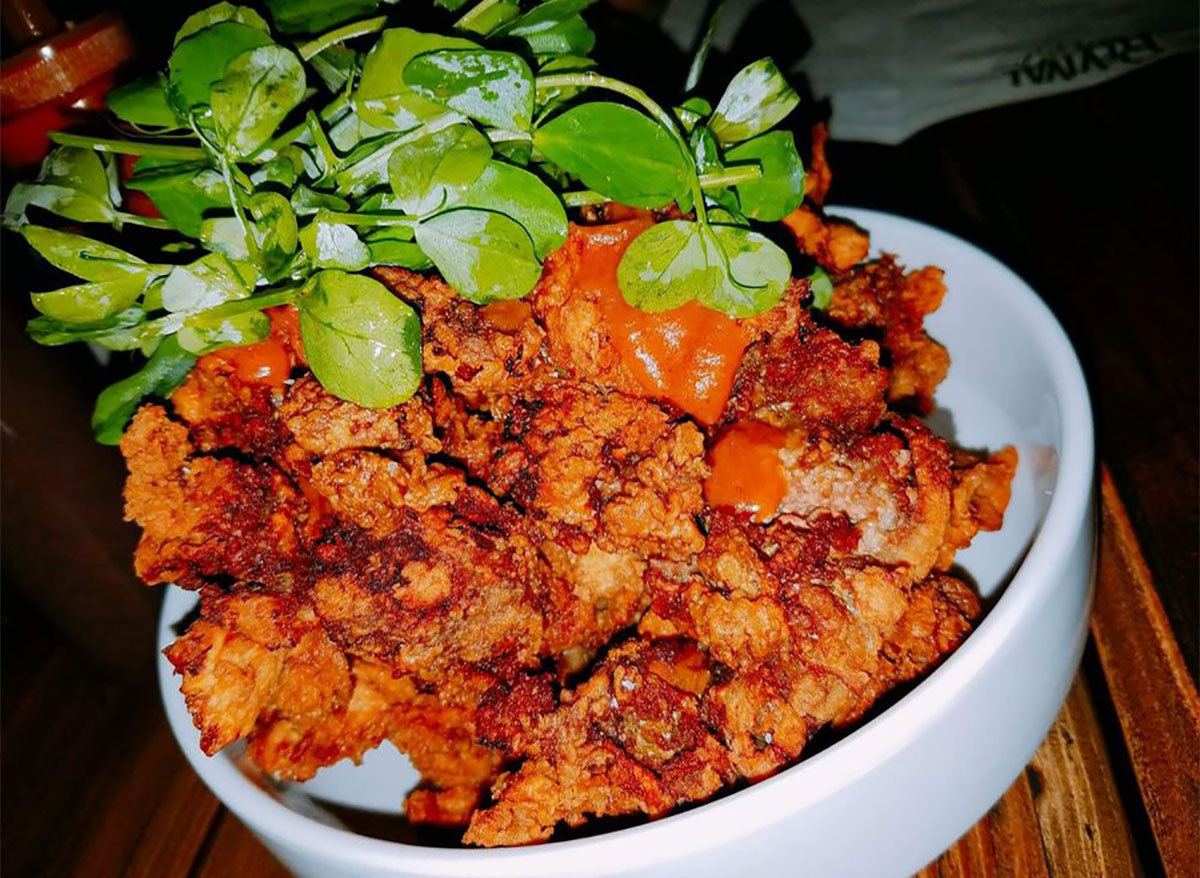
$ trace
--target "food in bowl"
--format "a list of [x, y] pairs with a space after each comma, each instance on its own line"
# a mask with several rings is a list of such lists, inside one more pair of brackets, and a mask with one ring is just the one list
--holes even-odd
[[[867, 262], [867, 233], [821, 212], [831, 177], [816, 128], [806, 172], [789, 133], [771, 129], [795, 106], [795, 95], [769, 61], [742, 70], [715, 107], [693, 97], [673, 113], [558, 47], [582, 25], [573, 6], [546, 4], [499, 22], [467, 10], [450, 37], [370, 20], [341, 26], [297, 47], [331, 92], [299, 125], [279, 131], [306, 98], [301, 63], [252, 11], [223, 4], [187, 19], [166, 78], [132, 88], [113, 108], [129, 124], [191, 128], [197, 145], [68, 136], [36, 182], [15, 190], [4, 214], [48, 260], [87, 282], [36, 296], [32, 335], [45, 343], [85, 340], [151, 354], [145, 368], [101, 395], [94, 421], [100, 439], [119, 442], [128, 463], [127, 515], [144, 529], [134, 563], [143, 580], [198, 590], [200, 613], [167, 651], [208, 754], [243, 739], [250, 758], [273, 777], [298, 781], [390, 740], [424, 776], [404, 804], [409, 820], [465, 827], [464, 842], [488, 846], [534, 843], [593, 817], [664, 813], [793, 764], [817, 731], [851, 725], [892, 688], [925, 674], [965, 639], [980, 610], [974, 591], [952, 573], [954, 555], [982, 529], [1000, 528], [1017, 459], [1011, 448], [989, 456], [954, 449], [919, 422], [950, 363], [922, 325], [946, 292], [938, 268], [905, 272], [891, 256]], [[149, 223], [198, 240], [209, 252], [192, 262], [148, 262], [110, 245], [32, 224], [30, 207], [84, 222]], [[124, 148], [151, 160], [133, 175], [164, 217], [133, 219], [112, 202], [102, 153]], [[785, 229], [795, 258], [753, 225]], [[380, 32], [365, 58], [342, 44]], [[591, 89], [613, 90], [637, 106], [591, 99]]]

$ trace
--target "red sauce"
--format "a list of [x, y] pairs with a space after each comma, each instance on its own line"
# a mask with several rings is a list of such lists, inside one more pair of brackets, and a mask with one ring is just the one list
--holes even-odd
[[291, 360], [287, 347], [281, 342], [271, 337], [261, 342], [245, 346], [225, 348], [207, 355], [206, 359], [211, 358], [210, 362], [220, 362], [233, 367], [234, 373], [240, 381], [248, 384], [259, 383], [268, 385], [274, 388], [282, 388], [291, 371]]
[[292, 353], [301, 364], [306, 363], [301, 334], [298, 308], [293, 305], [281, 305], [266, 310], [271, 322], [271, 338], [281, 341]]
[[583, 292], [596, 293], [600, 314], [623, 364], [646, 395], [666, 399], [707, 425], [718, 421], [725, 406], [749, 335], [737, 321], [694, 302], [668, 312], [648, 313], [627, 304], [618, 287], [617, 267], [629, 243], [652, 223], [644, 217], [606, 225], [579, 228], [586, 239], [581, 262], [574, 278], [576, 286]]
[[755, 521], [763, 522], [773, 517], [786, 493], [787, 485], [779, 453], [785, 443], [785, 434], [776, 428], [758, 421], [745, 421], [733, 425], [722, 434], [707, 456], [712, 471], [705, 484], [705, 494], [710, 507], [726, 506], [753, 513]]

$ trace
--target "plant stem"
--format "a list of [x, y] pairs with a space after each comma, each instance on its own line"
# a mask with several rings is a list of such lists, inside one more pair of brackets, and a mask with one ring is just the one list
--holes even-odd
[[[717, 189], [760, 178], [762, 174], [761, 165], [746, 165], [723, 169], [722, 171], [701, 175], [699, 179], [702, 189]], [[580, 207], [608, 202], [610, 198], [591, 190], [578, 190], [561, 194], [564, 204], [568, 207]]]
[[701, 175], [699, 179], [702, 189], [718, 189], [733, 185], [758, 179], [762, 177], [762, 167], [758, 164], [729, 167], [717, 172]]
[[352, 225], [367, 226], [416, 226], [419, 220], [414, 217], [395, 214], [344, 212], [327, 211], [323, 215], [331, 221]]
[[195, 316], [202, 316], [206, 319], [221, 319], [250, 311], [255, 311], [278, 305], [294, 303], [299, 297], [302, 287], [296, 286], [222, 304], [200, 312]]
[[[273, 138], [250, 157], [249, 161], [260, 163], [275, 157], [281, 149], [289, 145], [309, 130], [307, 120], [303, 120], [291, 128]], [[348, 93], [342, 93], [322, 109], [319, 113], [320, 118], [324, 121], [328, 122], [349, 105], [350, 99]]]
[[139, 215], [120, 212], [118, 215], [123, 224], [128, 224], [142, 226], [149, 228], [168, 230], [176, 230], [166, 219], [145, 217]]
[[490, 129], [484, 133], [492, 143], [523, 141], [531, 141], [531, 135], [527, 132], [502, 130], [500, 129]]
[[489, 9], [494, 6], [502, 0], [482, 0], [469, 10], [454, 23], [454, 29], [465, 30], [470, 29], [470, 26]]
[[695, 171], [695, 162], [686, 140], [678, 128], [672, 115], [649, 97], [643, 90], [624, 82], [590, 71], [578, 72], [546, 75], [535, 78], [535, 87], [540, 90], [569, 87], [602, 88], [622, 95], [643, 107], [649, 115], [672, 135], [691, 170], [690, 186], [697, 221], [704, 225], [707, 219], [699, 178]]
[[89, 148], [97, 151], [169, 159], [192, 160], [203, 160], [208, 158], [204, 148], [140, 142], [108, 138], [98, 138], [64, 132], [51, 132], [47, 135], [51, 141], [61, 145]]
[[297, 51], [304, 61], [308, 61], [325, 49], [338, 43], [361, 36], [382, 30], [387, 20], [387, 16], [380, 16], [351, 23], [332, 30], [298, 47]]

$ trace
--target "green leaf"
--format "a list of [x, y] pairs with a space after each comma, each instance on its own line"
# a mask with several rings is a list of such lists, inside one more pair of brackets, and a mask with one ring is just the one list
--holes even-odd
[[405, 267], [417, 271], [424, 271], [433, 267], [433, 263], [417, 244], [411, 240], [411, 229], [393, 226], [377, 229], [366, 236], [365, 242], [369, 252], [370, 264]]
[[668, 132], [646, 116], [620, 104], [595, 102], [580, 105], [557, 116], [534, 133], [534, 145], [541, 153], [592, 189], [611, 199], [631, 206], [652, 208], [664, 206], [686, 195], [693, 169]]
[[516, 37], [525, 40], [534, 54], [567, 54], [588, 55], [594, 46], [595, 36], [578, 14], [597, 0], [546, 0], [500, 28], [492, 35], [498, 37]]
[[461, 50], [439, 50], [420, 55], [408, 63], [404, 71], [404, 82], [422, 97], [444, 105], [486, 125], [510, 131], [527, 131], [531, 128], [534, 100], [534, 83], [532, 71], [521, 57], [513, 53], [478, 49]]
[[294, 53], [275, 44], [252, 49], [237, 56], [225, 68], [224, 76], [212, 86], [211, 95], [212, 117], [227, 152], [234, 157], [248, 156], [265, 144], [282, 121], [304, 99], [305, 81], [303, 67]]
[[416, 312], [374, 279], [328, 269], [317, 274], [311, 293], [300, 300], [300, 322], [305, 353], [312, 371], [324, 388], [339, 398], [373, 408], [391, 407], [409, 399], [418, 388], [422, 377], [420, 320]]
[[301, 183], [291, 195], [291, 204], [294, 212], [298, 217], [309, 216], [322, 209], [341, 212], [350, 210], [350, 205], [346, 200], [334, 194], [316, 191]]
[[233, 21], [223, 21], [199, 31], [183, 40], [177, 45], [168, 62], [169, 73], [167, 89], [168, 102], [180, 116], [186, 118], [193, 107], [209, 103], [211, 86], [223, 77], [226, 67], [234, 58], [249, 50], [272, 43], [270, 35], [263, 30]]
[[533, 241], [535, 254], [541, 260], [565, 242], [568, 229], [566, 214], [559, 196], [535, 174], [505, 163], [494, 160], [489, 162], [475, 183], [465, 190], [455, 190], [450, 195], [447, 207], [480, 209], [503, 214], [519, 223]]
[[134, 307], [100, 321], [85, 323], [68, 323], [42, 314], [27, 322], [26, 331], [33, 341], [41, 345], [54, 346], [79, 342], [95, 342], [112, 350], [132, 350], [138, 348], [143, 340], [138, 330], [144, 325], [146, 311], [142, 308]]
[[393, 153], [412, 140], [423, 136], [424, 128], [411, 135], [386, 134], [363, 141], [345, 156], [335, 178], [339, 192], [348, 197], [359, 197], [388, 182], [388, 166]]
[[126, 310], [138, 300], [150, 279], [148, 275], [127, 275], [111, 279], [65, 287], [54, 291], [31, 294], [30, 298], [34, 306], [39, 312], [64, 323], [91, 323], [111, 317]]
[[267, 191], [260, 191], [246, 198], [245, 203], [251, 220], [251, 233], [258, 249], [260, 266], [268, 280], [273, 281], [285, 274], [299, 245], [297, 220], [288, 199], [279, 193]]
[[165, 127], [175, 127], [181, 124], [166, 99], [166, 79], [160, 74], [155, 74], [132, 82], [114, 89], [107, 94], [105, 99], [108, 109], [121, 120], [142, 126]]
[[35, 183], [16, 183], [10, 194], [3, 213], [3, 226], [16, 230], [28, 221], [26, 213], [29, 206], [36, 206], [77, 222], [98, 222], [119, 225], [120, 217], [114, 206], [117, 188], [115, 176], [111, 163], [106, 163], [94, 150], [72, 147], [56, 147], [44, 159]]
[[399, 131], [408, 131], [428, 121], [447, 114], [446, 108], [414, 92], [404, 81], [404, 70], [412, 59], [423, 53], [443, 49], [478, 49], [479, 45], [466, 39], [418, 32], [409, 28], [394, 28], [383, 31], [379, 40], [367, 55], [353, 101], [357, 112], [363, 121], [380, 129]]
[[423, 221], [416, 227], [416, 242], [434, 263], [447, 282], [463, 297], [477, 304], [522, 297], [535, 286], [541, 275], [541, 266], [536, 257], [531, 239], [522, 226], [503, 214], [467, 208], [451, 210]]
[[827, 309], [832, 299], [834, 291], [834, 286], [828, 275], [823, 268], [818, 265], [807, 278], [812, 296], [812, 307], [821, 310]]
[[266, 4], [277, 29], [284, 33], [315, 33], [366, 15], [378, 9], [380, 0], [267, 0]]
[[177, 45], [183, 40], [204, 29], [220, 23], [228, 21], [243, 24], [269, 33], [269, 25], [254, 9], [243, 6], [236, 6], [227, 2], [220, 2], [205, 9], [190, 15], [176, 33], [173, 44]]
[[790, 280], [791, 267], [789, 258], [783, 250], [763, 235], [738, 226], [712, 226], [710, 230], [723, 256], [723, 270], [718, 284], [702, 288], [695, 297], [701, 304], [735, 318], [749, 317], [767, 311], [780, 301]]
[[520, 12], [518, 0], [499, 0], [495, 4], [484, 9], [478, 14], [473, 13], [471, 18], [465, 23], [460, 22], [455, 25], [457, 29], [482, 35], [490, 35], [502, 25], [516, 17]]
[[[595, 61], [581, 55], [564, 54], [546, 57], [539, 67], [538, 75], [546, 75], [554, 73], [577, 72], [593, 69], [596, 65]], [[580, 86], [556, 86], [551, 88], [537, 89], [535, 95], [541, 102], [540, 107], [546, 108], [571, 99], [587, 90]]]
[[712, 106], [706, 99], [697, 96], [688, 99], [679, 106], [673, 108], [674, 113], [685, 133], [690, 135], [697, 125], [712, 113]]
[[644, 311], [659, 312], [674, 309], [699, 296], [707, 294], [721, 282], [720, 259], [715, 241], [707, 227], [686, 220], [674, 220], [653, 225], [635, 238], [629, 245], [618, 266], [618, 285], [626, 302]]
[[369, 266], [372, 261], [367, 245], [361, 241], [353, 228], [348, 225], [331, 221], [324, 212], [318, 212], [312, 221], [299, 234], [305, 252], [311, 264], [319, 268], [336, 268], [351, 271], [359, 271]]
[[427, 134], [406, 144], [392, 153], [388, 163], [388, 177], [399, 208], [412, 215], [422, 215], [440, 208], [446, 203], [451, 192], [461, 190], [475, 182], [488, 164], [492, 151], [489, 141], [472, 125], [456, 124]]
[[789, 114], [799, 103], [800, 98], [770, 58], [764, 58], [745, 67], [734, 76], [718, 104], [708, 124], [720, 143], [726, 145], [743, 141], [767, 131]]
[[26, 212], [29, 206], [37, 206], [63, 217], [78, 222], [117, 223], [119, 218], [116, 211], [109, 205], [77, 189], [64, 186], [32, 183], [17, 183], [13, 188], [6, 203], [3, 216], [4, 228], [18, 229], [27, 222]]
[[359, 62], [359, 53], [342, 45], [333, 45], [326, 48], [312, 58], [309, 62], [329, 91], [336, 94], [342, 90], [356, 70]]
[[197, 356], [222, 348], [247, 345], [265, 340], [270, 334], [270, 318], [262, 311], [251, 311], [233, 315], [212, 317], [201, 313], [188, 318], [175, 336], [182, 349]]
[[725, 157], [727, 164], [732, 165], [740, 162], [757, 161], [763, 173], [759, 179], [740, 183], [735, 186], [742, 210], [748, 217], [766, 222], [779, 221], [799, 207], [804, 198], [804, 169], [791, 132], [779, 130], [770, 132], [747, 141], [728, 151]]
[[134, 174], [126, 184], [128, 188], [146, 193], [166, 220], [183, 234], [197, 239], [201, 233], [201, 225], [206, 212], [229, 207], [228, 195], [221, 176], [204, 162], [183, 162], [145, 157], [138, 160], [134, 167]]
[[164, 339], [141, 370], [129, 377], [105, 389], [98, 397], [91, 421], [96, 440], [103, 444], [114, 445], [118, 443], [125, 428], [144, 398], [151, 396], [166, 397], [182, 383], [195, 364], [196, 357], [182, 350], [174, 336]]
[[229, 258], [220, 253], [211, 253], [188, 265], [176, 266], [167, 277], [162, 289], [163, 307], [172, 312], [194, 312], [230, 301], [247, 297], [251, 291], [250, 287]]
[[30, 224], [22, 229], [22, 233], [28, 243], [51, 264], [60, 269], [88, 281], [103, 281], [135, 276], [146, 280], [171, 270], [169, 265], [153, 265], [121, 249], [85, 237]]

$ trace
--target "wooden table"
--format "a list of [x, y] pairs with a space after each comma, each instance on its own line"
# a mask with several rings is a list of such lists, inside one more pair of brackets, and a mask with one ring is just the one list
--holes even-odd
[[[1097, 413], [1102, 458], [1102, 548], [1091, 640], [1081, 672], [1058, 720], [1027, 770], [986, 817], [922, 874], [950, 876], [1200, 875], [1200, 709], [1196, 694], [1197, 573], [1197, 67], [1195, 55], [1163, 63], [1091, 91], [984, 113], [939, 126], [898, 147], [834, 144], [835, 201], [892, 210], [934, 223], [979, 243], [1021, 271], [1059, 314], [1085, 360]], [[88, 444], [87, 417], [95, 389], [107, 378], [81, 355], [37, 349], [19, 337], [20, 256], [6, 240], [3, 356], [3, 570], [2, 851], [4, 875], [274, 876], [286, 874], [249, 832], [206, 791], [180, 755], [163, 719], [150, 663], [156, 595], [132, 581], [128, 558], [136, 533], [120, 522], [120, 463], [114, 452]]]

